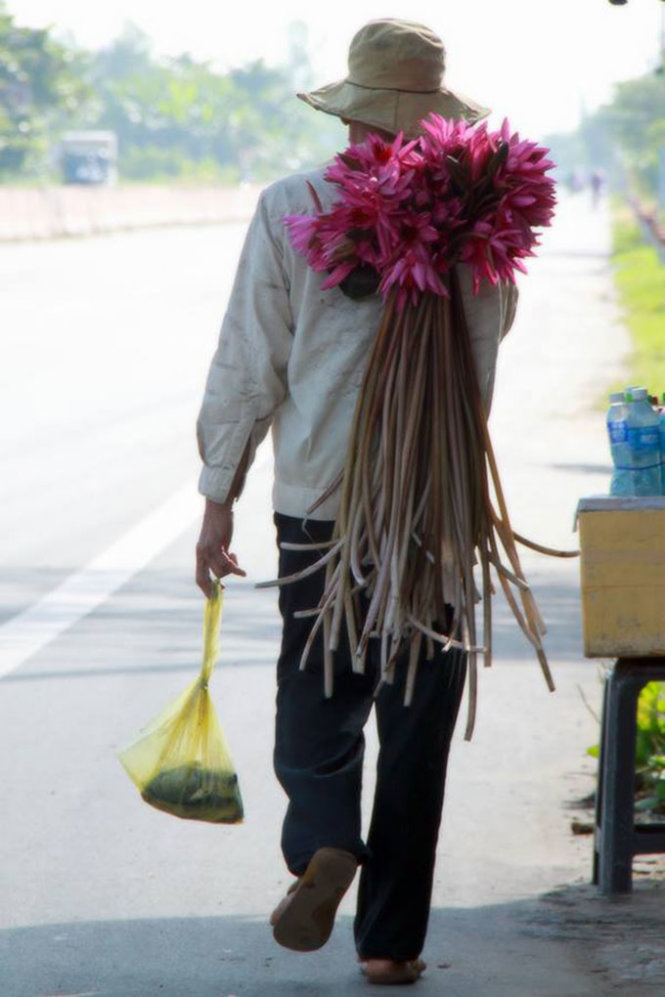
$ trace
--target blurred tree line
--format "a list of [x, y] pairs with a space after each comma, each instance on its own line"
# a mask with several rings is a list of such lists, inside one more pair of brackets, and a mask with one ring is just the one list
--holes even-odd
[[54, 35], [53, 29], [39, 30], [17, 26], [4, 1], [0, 0], [0, 180], [47, 176], [53, 172], [53, 151], [63, 130], [110, 129], [119, 137], [119, 177], [134, 180], [263, 180], [327, 159], [344, 136], [339, 122], [327, 115], [314, 113], [294, 97], [295, 90], [310, 87], [312, 74], [307, 51], [307, 28], [300, 22], [289, 27], [289, 56], [285, 66], [271, 68], [262, 59], [223, 74], [185, 53], [175, 58], [155, 58], [148, 37], [134, 25], [127, 25], [120, 37], [98, 52], [84, 51]]
[[665, 73], [660, 66], [656, 71], [635, 79], [627, 80], [616, 85], [612, 101], [591, 114], [585, 114], [579, 128], [575, 132], [549, 135], [545, 138], [562, 173], [567, 176], [577, 170], [587, 171], [597, 169], [604, 169], [616, 188], [623, 188], [628, 180], [644, 196], [652, 200], [657, 197], [665, 152]]

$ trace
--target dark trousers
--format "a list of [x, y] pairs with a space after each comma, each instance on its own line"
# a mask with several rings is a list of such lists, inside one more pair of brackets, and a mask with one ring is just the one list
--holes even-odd
[[[334, 695], [326, 700], [323, 689], [323, 641], [315, 640], [305, 672], [299, 670], [300, 659], [313, 619], [294, 619], [293, 612], [315, 607], [322, 593], [325, 569], [304, 580], [280, 588], [283, 635], [278, 667], [275, 772], [289, 799], [282, 835], [282, 848], [288, 868], [296, 877], [302, 874], [317, 848], [336, 847], [355, 853], [362, 865], [354, 931], [357, 951], [363, 958], [413, 959], [420, 953], [426, 934], [449, 748], [464, 686], [467, 662], [462, 651], [436, 652], [433, 661], [420, 661], [412, 705], [404, 706], [405, 660], [398, 663], [394, 685], [383, 687], [374, 701], [379, 668], [377, 641], [371, 639], [364, 676], [353, 673], [345, 633], [334, 659]], [[362, 840], [360, 803], [364, 749], [363, 729], [374, 704], [380, 745], [373, 811], [366, 845]], [[278, 542], [312, 543], [330, 538], [333, 522], [306, 521], [275, 513]], [[279, 550], [279, 576], [300, 571], [320, 554]]]

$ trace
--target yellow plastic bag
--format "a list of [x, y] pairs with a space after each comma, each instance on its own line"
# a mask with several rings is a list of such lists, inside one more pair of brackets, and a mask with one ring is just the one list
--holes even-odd
[[182, 694], [151, 722], [130, 745], [120, 752], [118, 757], [146, 802], [159, 809], [182, 818], [219, 823], [240, 823], [243, 819], [243, 807], [236, 773], [210, 697], [208, 684], [219, 651], [219, 626], [222, 604], [222, 586], [215, 581], [213, 595], [206, 602], [204, 614], [204, 651], [201, 672]]

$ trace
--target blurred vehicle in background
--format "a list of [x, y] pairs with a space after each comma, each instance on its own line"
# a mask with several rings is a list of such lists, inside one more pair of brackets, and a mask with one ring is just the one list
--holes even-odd
[[115, 182], [117, 178], [117, 168], [118, 146], [116, 133], [110, 131], [70, 131], [62, 134], [57, 151], [57, 157], [64, 184], [107, 185]]

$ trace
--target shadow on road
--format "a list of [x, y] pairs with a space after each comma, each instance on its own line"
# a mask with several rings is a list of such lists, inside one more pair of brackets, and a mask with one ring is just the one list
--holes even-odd
[[555, 469], [571, 472], [576, 474], [583, 473], [581, 474], [607, 475], [611, 475], [613, 468], [612, 464], [602, 463], [552, 463], [550, 466]]
[[[527, 570], [527, 575], [538, 605], [547, 627], [545, 642], [546, 650], [558, 661], [580, 661], [584, 659], [579, 581], [565, 578], [553, 581], [547, 575], [540, 578]], [[493, 629], [494, 639], [494, 656], [497, 660], [530, 661], [534, 659], [534, 650], [518, 626], [503, 597], [499, 594], [494, 601], [495, 608]]]
[[[96, 678], [109, 675], [183, 672], [195, 674], [200, 665], [202, 598], [188, 577], [169, 571], [143, 572], [139, 589], [132, 582], [98, 610], [79, 621], [69, 632], [67, 642], [54, 642], [32, 661], [4, 677], [3, 682], [33, 682], [41, 680]], [[225, 667], [243, 667], [275, 664], [279, 651], [281, 630], [276, 590], [256, 591], [253, 581], [233, 581], [226, 590], [221, 633], [221, 661]], [[556, 661], [580, 661], [583, 657], [579, 584], [565, 576], [553, 582], [552, 576], [527, 573], [548, 629], [546, 644]], [[500, 592], [494, 600], [494, 660], [533, 661], [533, 649], [521, 632]]]
[[[265, 917], [215, 917], [77, 922], [14, 928], [0, 933], [0, 990], [5, 997], [222, 997], [350, 997], [369, 993], [354, 960], [350, 917], [339, 917], [332, 941], [321, 952], [304, 955], [290, 953], [274, 945]], [[647, 883], [629, 900], [618, 903], [602, 899], [591, 886], [570, 886], [543, 897], [503, 904], [433, 911], [427, 948], [428, 972], [416, 989], [419, 995], [459, 997], [578, 997], [614, 993], [618, 980], [631, 981], [630, 994], [663, 992], [665, 977], [665, 945], [662, 941], [664, 883]], [[653, 948], [658, 944], [661, 970], [654, 970]], [[645, 933], [652, 959], [644, 959]], [[405, 992], [401, 989], [384, 988], [386, 994]]]
[[[44, 679], [73, 678], [94, 678], [113, 675], [181, 672], [195, 674], [200, 669], [203, 598], [190, 577], [171, 570], [151, 570], [132, 580], [101, 607], [79, 621], [67, 633], [67, 641], [54, 641], [18, 670], [5, 676], [2, 682], [33, 682]], [[278, 658], [281, 629], [276, 592], [256, 591], [253, 581], [233, 581], [226, 589], [221, 632], [221, 661], [225, 667], [273, 664]]]

